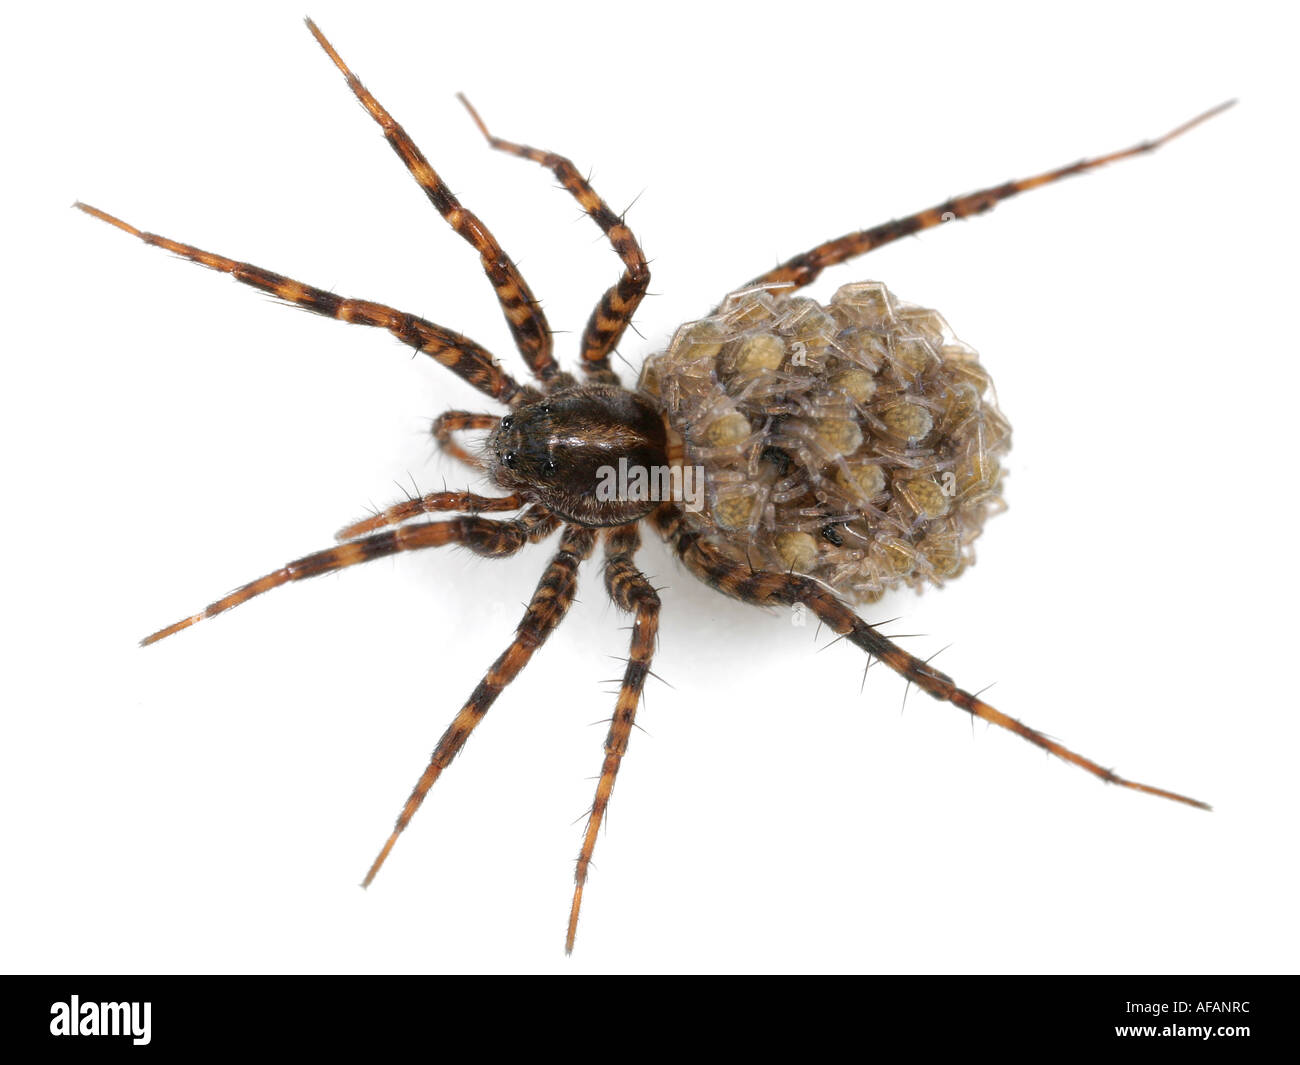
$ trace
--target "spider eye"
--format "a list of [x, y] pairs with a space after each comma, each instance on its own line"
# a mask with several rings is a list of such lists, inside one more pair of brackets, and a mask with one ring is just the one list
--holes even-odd
[[557, 469], [557, 463], [552, 459], [547, 459], [542, 468], [543, 475], [548, 476], [553, 475]]
[[500, 424], [500, 428], [504, 430], [508, 430], [512, 428], [513, 424], [513, 417], [508, 415], [501, 419]]
[[507, 451], [504, 455], [502, 461], [505, 466], [510, 469], [514, 469], [517, 464], [517, 454], [512, 451]]

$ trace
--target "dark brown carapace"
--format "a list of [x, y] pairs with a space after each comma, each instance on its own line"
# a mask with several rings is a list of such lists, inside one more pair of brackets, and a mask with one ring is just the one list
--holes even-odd
[[[577, 864], [565, 949], [572, 949], [587, 871], [654, 654], [661, 606], [659, 595], [635, 564], [642, 519], [670, 544], [688, 571], [728, 596], [762, 606], [803, 606], [830, 628], [934, 697], [1015, 734], [1109, 783], [1208, 809], [1197, 800], [1125, 779], [1000, 712], [863, 622], [848, 603], [869, 601], [890, 585], [941, 581], [970, 563], [970, 543], [999, 501], [998, 458], [1009, 444], [1009, 427], [985, 393], [988, 377], [935, 313], [901, 303], [878, 284], [847, 286], [826, 306], [791, 296], [826, 268], [942, 222], [978, 214], [1019, 193], [1156, 148], [1231, 105], [1221, 105], [1156, 140], [960, 197], [894, 221], [828, 241], [757, 277], [699, 322], [685, 325], [666, 352], [651, 359], [636, 391], [625, 389], [609, 361], [648, 288], [649, 270], [634, 235], [565, 157], [495, 138], [461, 97], [491, 147], [548, 167], [603, 232], [624, 265], [622, 275], [600, 298], [581, 339], [582, 384], [557, 364], [547, 319], [521, 275], [488, 228], [456, 198], [424, 156], [309, 19], [308, 27], [439, 213], [477, 251], [535, 385], [518, 383], [485, 348], [459, 333], [383, 304], [340, 296], [267, 270], [145, 232], [84, 203], [77, 207], [138, 238], [298, 306], [346, 322], [385, 328], [509, 409], [505, 415], [450, 410], [434, 420], [433, 437], [449, 454], [485, 475], [501, 492], [442, 491], [400, 503], [340, 531], [338, 544], [291, 562], [142, 641], [148, 645], [280, 585], [404, 551], [457, 544], [485, 557], [504, 557], [560, 531], [560, 542], [506, 650], [495, 660], [440, 740], [363, 883], [369, 884], [429, 791], [499, 695], [555, 629], [574, 600], [579, 567], [601, 544], [605, 587], [614, 603], [634, 617], [630, 649]], [[486, 444], [467, 450], [457, 433], [489, 430]], [[453, 513], [440, 521], [411, 521], [431, 513]]]
[[616, 385], [594, 384], [564, 388], [532, 403], [522, 404], [499, 421], [487, 440], [488, 471], [492, 480], [503, 488], [518, 491], [563, 520], [590, 527], [622, 526], [642, 519], [658, 504], [653, 500], [615, 491], [605, 500], [596, 489], [602, 482], [602, 471], [617, 471], [620, 460], [631, 470], [668, 469], [667, 434], [663, 416], [646, 398]]

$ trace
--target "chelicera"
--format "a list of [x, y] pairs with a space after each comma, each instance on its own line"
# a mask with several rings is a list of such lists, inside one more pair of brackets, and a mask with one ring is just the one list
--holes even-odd
[[[337, 545], [299, 558], [144, 639], [148, 645], [279, 586], [399, 552], [454, 545], [497, 559], [558, 533], [561, 538], [508, 647], [493, 663], [440, 740], [363, 883], [369, 884], [430, 790], [500, 694], [561, 622], [575, 597], [579, 565], [601, 547], [606, 592], [634, 620], [629, 652], [578, 860], [565, 949], [572, 950], [588, 868], [655, 652], [661, 598], [635, 564], [643, 522], [668, 542], [689, 572], [726, 595], [757, 605], [798, 607], [932, 696], [1015, 734], [1107, 782], [1206, 809], [1198, 800], [1123, 778], [1001, 712], [882, 634], [853, 610], [899, 584], [943, 583], [973, 561], [972, 545], [986, 518], [1000, 509], [1000, 458], [1009, 446], [1010, 428], [991, 398], [989, 375], [935, 312], [902, 302], [877, 282], [846, 285], [825, 305], [793, 295], [828, 267], [946, 221], [974, 216], [1021, 192], [1155, 149], [1231, 105], [1223, 104], [1153, 141], [959, 197], [900, 219], [832, 239], [756, 277], [700, 320], [683, 326], [665, 351], [649, 359], [635, 390], [623, 386], [609, 361], [646, 292], [651, 274], [636, 238], [566, 157], [496, 138], [461, 97], [491, 147], [550, 169], [603, 232], [624, 266], [621, 276], [600, 298], [581, 339], [579, 379], [559, 367], [545, 316], [522, 276], [488, 228], [456, 198], [417, 147], [309, 20], [308, 27], [439, 213], [477, 251], [534, 384], [520, 384], [486, 348], [455, 331], [383, 304], [349, 298], [142, 230], [85, 203], [77, 207], [138, 238], [311, 311], [351, 323], [380, 327], [448, 368], [509, 413], [445, 412], [432, 425], [441, 448], [485, 477], [498, 492], [442, 491], [406, 500], [340, 530]], [[486, 441], [470, 449], [459, 438], [466, 431], [487, 431]], [[455, 515], [420, 523], [429, 514]]]

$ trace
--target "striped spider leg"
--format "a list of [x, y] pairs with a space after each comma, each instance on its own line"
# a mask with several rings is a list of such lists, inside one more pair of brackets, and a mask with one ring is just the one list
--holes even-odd
[[435, 782], [459, 751], [500, 693], [518, 674], [563, 619], [575, 597], [578, 565], [590, 556], [595, 544], [597, 529], [567, 524], [559, 548], [543, 575], [508, 648], [494, 662], [438, 742], [428, 764], [402, 809], [392, 831], [367, 873], [361, 886], [368, 887]]
[[784, 293], [809, 285], [827, 267], [844, 262], [892, 242], [953, 220], [964, 219], [986, 212], [1002, 201], [1029, 190], [1049, 185], [1064, 178], [1088, 172], [1111, 163], [1151, 152], [1233, 106], [1237, 101], [1228, 100], [1204, 112], [1160, 137], [1142, 142], [1129, 148], [1086, 159], [1027, 178], [1011, 181], [950, 199], [940, 204], [891, 221], [830, 240], [796, 256], [756, 277], [745, 286], [780, 285]]
[[594, 800], [589, 812], [575, 875], [575, 885], [566, 937], [566, 953], [572, 952], [584, 888], [599, 829], [605, 814], [622, 758], [627, 749], [641, 695], [656, 644], [661, 603], [657, 593], [632, 560], [641, 543], [638, 523], [606, 530], [605, 583], [609, 596], [620, 609], [634, 615], [630, 652], [605, 744], [605, 754]]
[[518, 270], [492, 234], [476, 215], [462, 205], [403, 129], [357, 78], [311, 19], [305, 24], [346, 80], [349, 87], [366, 110], [382, 128], [385, 138], [434, 206], [453, 229], [479, 253], [481, 264], [492, 285], [518, 348], [534, 376], [543, 383], [552, 382], [560, 372], [553, 355], [553, 337], [540, 306]]
[[294, 305], [346, 322], [385, 328], [404, 343], [427, 354], [487, 396], [506, 403], [522, 402], [530, 393], [501, 369], [497, 358], [475, 341], [414, 315], [368, 300], [345, 298], [248, 263], [241, 262], [141, 230], [98, 208], [79, 202], [73, 206], [145, 242], [222, 273]]
[[[226, 611], [283, 584], [307, 579], [396, 553], [457, 544], [485, 557], [502, 558], [515, 554], [526, 545], [547, 538], [558, 526], [560, 520], [543, 508], [531, 506], [515, 519], [503, 521], [463, 515], [448, 520], [424, 524], [409, 524], [347, 541], [292, 561], [213, 602], [202, 611], [174, 623], [144, 638], [141, 643], [146, 646]], [[437, 508], [429, 496], [419, 502], [430, 501], [420, 513]], [[444, 509], [455, 509], [458, 499], [448, 498]], [[447, 497], [460, 497], [464, 493], [447, 493]]]
[[605, 234], [626, 267], [619, 280], [604, 293], [590, 317], [583, 335], [581, 353], [583, 369], [591, 379], [604, 383], [619, 384], [617, 374], [609, 367], [609, 355], [624, 334], [648, 289], [650, 273], [644, 254], [632, 232], [620, 216], [615, 215], [568, 158], [552, 152], [510, 142], [491, 134], [477, 111], [463, 94], [457, 95], [492, 148], [533, 161], [549, 169]]
[[490, 429], [494, 428], [500, 419], [496, 415], [453, 410], [444, 412], [434, 420], [431, 431], [439, 448], [459, 461], [477, 470], [484, 470], [484, 465], [478, 457], [464, 449], [454, 438], [454, 434], [461, 431]]
[[1210, 805], [1175, 792], [1127, 780], [1000, 711], [957, 686], [950, 677], [907, 652], [857, 615], [855, 611], [818, 581], [798, 574], [757, 570], [728, 557], [688, 528], [679, 509], [671, 504], [660, 507], [651, 518], [662, 537], [670, 543], [687, 569], [709, 586], [740, 601], [766, 607], [804, 605], [835, 634], [845, 638], [936, 699], [950, 703], [975, 717], [1006, 730], [1107, 782], [1209, 811]]

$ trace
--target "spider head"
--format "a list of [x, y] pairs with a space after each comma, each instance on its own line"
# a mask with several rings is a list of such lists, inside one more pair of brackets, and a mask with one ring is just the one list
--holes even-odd
[[646, 400], [623, 388], [604, 385], [587, 385], [558, 390], [534, 402], [521, 405], [503, 418], [487, 439], [486, 456], [491, 477], [501, 487], [522, 493], [567, 521], [589, 526], [613, 526], [636, 520], [653, 510], [661, 496], [647, 492], [626, 491], [629, 470], [667, 470], [666, 439], [663, 419]]

